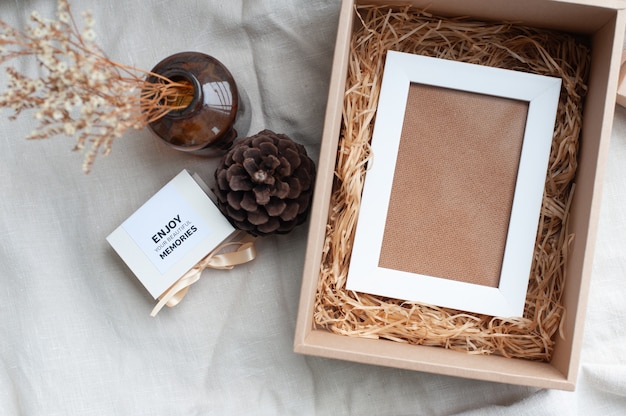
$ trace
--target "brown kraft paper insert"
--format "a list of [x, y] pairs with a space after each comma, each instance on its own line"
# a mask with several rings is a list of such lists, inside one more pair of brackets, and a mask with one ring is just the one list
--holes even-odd
[[379, 261], [380, 267], [498, 288], [529, 103], [516, 100], [412, 83], [409, 91]]

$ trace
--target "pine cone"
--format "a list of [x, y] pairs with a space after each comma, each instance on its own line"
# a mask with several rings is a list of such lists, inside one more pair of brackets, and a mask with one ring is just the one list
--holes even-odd
[[309, 158], [304, 147], [282, 134], [277, 134], [269, 130], [264, 130], [255, 135], [235, 142], [233, 148], [225, 155], [215, 173], [217, 189], [212, 189], [217, 197], [219, 208], [235, 227], [257, 236], [262, 236], [275, 233], [281, 234], [286, 233], [306, 220], [311, 202], [315, 172], [314, 162]]

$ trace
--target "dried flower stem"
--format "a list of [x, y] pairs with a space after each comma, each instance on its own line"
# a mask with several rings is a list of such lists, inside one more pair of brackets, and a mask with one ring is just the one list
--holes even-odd
[[[36, 78], [20, 73], [11, 65], [6, 68], [8, 79], [6, 92], [0, 96], [0, 107], [10, 108], [15, 113], [9, 118], [14, 119], [25, 110], [32, 110], [40, 125], [26, 138], [41, 139], [62, 134], [76, 137], [75, 151], [86, 151], [83, 167], [85, 173], [90, 172], [97, 154], [108, 154], [115, 139], [120, 137], [129, 128], [141, 129], [173, 110], [184, 108], [194, 93], [192, 86], [186, 82], [176, 82], [157, 74], [110, 60], [95, 43], [94, 20], [90, 12], [82, 12], [84, 27], [80, 30], [71, 12], [68, 0], [59, 0], [55, 20], [43, 18], [36, 10], [30, 15], [30, 24], [22, 32], [0, 20], [0, 66], [18, 58], [33, 57], [45, 74]], [[146, 82], [148, 76], [157, 82]]]

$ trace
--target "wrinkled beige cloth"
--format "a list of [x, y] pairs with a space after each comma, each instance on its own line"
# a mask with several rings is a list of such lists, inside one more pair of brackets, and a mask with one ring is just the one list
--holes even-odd
[[[217, 161], [178, 153], [157, 142], [147, 130], [130, 132], [115, 143], [110, 157], [99, 157], [90, 176], [81, 174], [82, 157], [71, 151], [74, 141], [66, 136], [37, 142], [23, 140], [35, 125], [27, 116], [11, 123], [3, 111], [0, 120], [0, 240], [0, 414], [32, 416], [79, 415], [233, 415], [237, 414], [298, 415], [485, 415], [622, 414], [626, 406], [626, 336], [623, 319], [626, 314], [626, 181], [623, 170], [626, 155], [626, 110], [618, 108], [609, 153], [579, 382], [576, 392], [545, 391], [298, 355], [292, 349], [305, 246], [306, 225], [289, 235], [266, 238], [258, 242], [258, 259], [230, 271], [207, 270], [180, 305], [150, 318], [153, 300], [104, 239], [107, 235], [180, 170], [187, 167], [209, 181]], [[73, 0], [74, 12], [92, 9], [98, 41], [112, 59], [149, 69], [167, 55], [186, 50], [205, 52], [223, 61], [246, 92], [252, 105], [252, 133], [267, 128], [286, 134], [305, 145], [316, 161], [320, 142], [340, 4], [339, 0], [147, 1], [138, 2]], [[0, 1], [0, 17], [20, 26], [33, 8], [52, 17], [55, 2], [40, 0], [18, 1]], [[22, 69], [36, 71], [35, 65], [24, 63]]]

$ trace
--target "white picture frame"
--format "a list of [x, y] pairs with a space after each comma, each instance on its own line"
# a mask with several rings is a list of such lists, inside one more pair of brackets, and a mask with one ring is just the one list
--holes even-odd
[[[371, 145], [373, 158], [368, 165], [346, 287], [350, 290], [470, 312], [503, 317], [522, 317], [530, 273], [561, 84], [561, 79], [393, 51], [389, 51], [386, 60]], [[524, 133], [500, 277], [498, 287], [493, 287], [380, 267], [379, 261], [398, 151], [410, 86], [414, 83], [528, 102], [528, 112]]]

